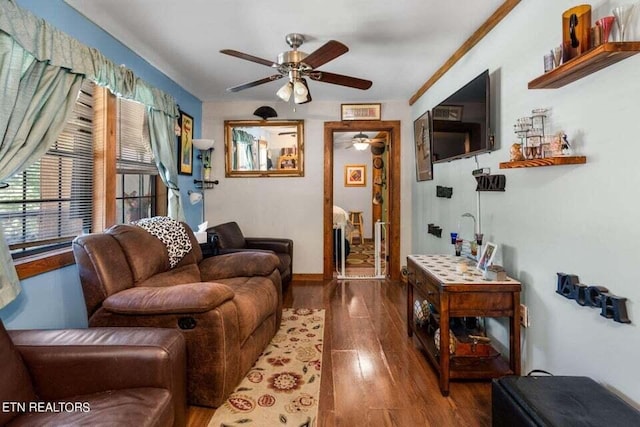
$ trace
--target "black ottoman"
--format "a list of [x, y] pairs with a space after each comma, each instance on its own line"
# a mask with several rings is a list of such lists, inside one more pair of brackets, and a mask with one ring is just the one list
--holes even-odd
[[492, 423], [494, 427], [509, 426], [557, 426], [561, 427], [574, 426], [623, 427], [640, 426], [640, 413], [620, 398], [590, 378], [586, 377], [536, 376], [510, 376], [492, 380]]

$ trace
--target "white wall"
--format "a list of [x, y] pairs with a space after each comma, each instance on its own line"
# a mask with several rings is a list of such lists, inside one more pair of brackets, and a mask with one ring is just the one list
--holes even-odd
[[[294, 274], [322, 274], [323, 262], [323, 213], [324, 121], [340, 121], [340, 101], [332, 102], [314, 101], [308, 104], [296, 106], [280, 102], [268, 104], [278, 111], [278, 119], [305, 119], [304, 145], [305, 176], [298, 178], [224, 178], [224, 120], [254, 119], [253, 111], [265, 102], [203, 103], [203, 138], [214, 138], [216, 143], [213, 159], [213, 178], [221, 180], [214, 190], [207, 190], [205, 197], [205, 219], [212, 225], [233, 220], [238, 222], [246, 236], [287, 237], [294, 240]], [[382, 120], [402, 120], [402, 155], [401, 252], [402, 261], [406, 257], [411, 246], [411, 183], [415, 176], [412, 128], [409, 104], [405, 100], [382, 102]]]
[[[348, 212], [353, 211], [361, 211], [363, 214], [363, 233], [365, 238], [372, 238], [372, 178], [373, 174], [372, 159], [372, 155], [370, 150], [358, 151], [353, 148], [345, 150], [342, 146], [334, 147], [334, 171], [333, 175], [334, 179], [334, 205], [339, 206]], [[366, 167], [366, 186], [362, 187], [345, 187], [344, 168], [346, 164], [364, 164]]]
[[[640, 238], [640, 203], [636, 197], [640, 187], [638, 130], [640, 82], [638, 75], [640, 56], [634, 56], [562, 88], [553, 90], [527, 90], [527, 82], [542, 74], [544, 54], [561, 41], [561, 13], [576, 4], [571, 0], [520, 2], [513, 12], [414, 105], [411, 116], [417, 117], [485, 69], [490, 69], [494, 101], [493, 113], [497, 142], [503, 147], [494, 153], [478, 156], [479, 165], [507, 176], [506, 193], [482, 193], [482, 227], [487, 239], [501, 245], [495, 262], [504, 265], [511, 276], [520, 279], [523, 285], [523, 301], [530, 309], [531, 326], [523, 331], [523, 373], [539, 367], [559, 375], [584, 375], [594, 378], [640, 407], [640, 375], [637, 370], [640, 357], [640, 286], [635, 276]], [[412, 251], [419, 253], [452, 253], [446, 238], [438, 239], [426, 233], [429, 221], [442, 226], [446, 235], [456, 228], [461, 213], [475, 210], [475, 184], [470, 171], [477, 166], [471, 158], [434, 166], [434, 181], [414, 183], [412, 187], [414, 236]], [[539, 107], [552, 107], [551, 124], [553, 130], [564, 130], [579, 153], [588, 156], [586, 165], [500, 170], [497, 163], [509, 160], [509, 146], [516, 141], [512, 126], [518, 118]], [[599, 316], [599, 310], [579, 306], [555, 293], [557, 272], [577, 274], [583, 283], [605, 286], [614, 294], [628, 298], [627, 305], [632, 325], [619, 324]], [[593, 20], [609, 14], [614, 2], [592, 0]], [[435, 185], [453, 186], [453, 199], [435, 198]], [[492, 332], [505, 343], [504, 323], [492, 322]], [[632, 35], [640, 35], [637, 27]]]

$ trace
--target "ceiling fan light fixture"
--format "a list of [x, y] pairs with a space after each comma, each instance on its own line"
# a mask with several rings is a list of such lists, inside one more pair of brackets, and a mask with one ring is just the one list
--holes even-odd
[[280, 88], [276, 93], [277, 96], [281, 99], [286, 102], [288, 102], [290, 98], [293, 91], [293, 86], [291, 82], [288, 82]]
[[359, 142], [354, 142], [353, 145], [354, 148], [359, 151], [363, 151], [367, 149], [369, 147], [369, 143], [368, 142], [358, 141]]
[[308, 95], [308, 90], [301, 80], [297, 80], [293, 85], [293, 87], [295, 95], [297, 95], [301, 97], [306, 97], [307, 93]]

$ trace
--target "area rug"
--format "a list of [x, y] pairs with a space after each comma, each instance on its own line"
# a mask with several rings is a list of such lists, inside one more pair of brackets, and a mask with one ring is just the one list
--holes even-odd
[[[346, 260], [346, 266], [349, 268], [371, 268], [375, 267], [375, 251], [373, 242], [365, 241], [365, 243], [360, 245], [352, 245], [350, 253]], [[384, 257], [381, 258], [381, 266], [384, 270]]]
[[284, 426], [307, 427], [316, 426], [321, 378], [324, 320], [325, 312], [321, 309], [284, 309], [281, 327], [268, 346], [240, 384], [224, 404], [217, 409], [208, 426], [213, 427], [240, 426], [254, 426], [271, 427]]

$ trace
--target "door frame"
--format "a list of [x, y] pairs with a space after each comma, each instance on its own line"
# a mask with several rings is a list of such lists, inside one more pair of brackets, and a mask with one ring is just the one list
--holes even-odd
[[387, 243], [389, 249], [387, 275], [389, 279], [396, 281], [400, 279], [400, 201], [401, 181], [400, 177], [401, 155], [400, 145], [401, 137], [401, 121], [335, 121], [324, 123], [324, 204], [323, 237], [323, 278], [330, 281], [333, 277], [333, 265], [332, 261], [333, 253], [333, 181], [334, 147], [333, 138], [334, 132], [370, 131], [388, 131], [389, 138], [387, 163], [386, 167], [387, 173], [387, 182], [389, 194], [388, 208]]

